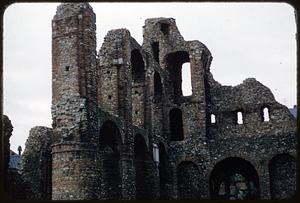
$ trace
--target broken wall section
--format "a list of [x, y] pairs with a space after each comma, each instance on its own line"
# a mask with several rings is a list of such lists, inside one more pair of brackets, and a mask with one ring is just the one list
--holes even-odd
[[97, 67], [98, 75], [98, 106], [103, 109], [115, 115], [122, 117], [130, 122], [132, 117], [131, 112], [131, 78], [130, 74], [131, 74], [129, 66], [130, 64], [130, 34], [128, 30], [124, 29], [120, 29], [116, 30], [112, 30], [108, 32], [104, 39], [104, 42], [99, 52], [98, 69]]
[[22, 176], [29, 187], [28, 199], [32, 200], [45, 199], [51, 199], [52, 193], [52, 162], [51, 149], [53, 133], [52, 129], [50, 128], [38, 126], [31, 129], [27, 140], [25, 145], [25, 149], [22, 157], [21, 166], [21, 170]]
[[[234, 87], [230, 86], [222, 86], [216, 82], [211, 77], [210, 82], [210, 87], [209, 91], [210, 95], [210, 99], [208, 102], [208, 121], [208, 128], [211, 132], [208, 134], [211, 136], [228, 136], [232, 135], [239, 136], [253, 135], [260, 136], [272, 134], [277, 134], [291, 132], [295, 131], [295, 122], [287, 107], [278, 103], [275, 99], [270, 89], [260, 83], [253, 78], [249, 78], [243, 81], [243, 83]], [[210, 118], [212, 114], [215, 116], [215, 123], [211, 122]]]

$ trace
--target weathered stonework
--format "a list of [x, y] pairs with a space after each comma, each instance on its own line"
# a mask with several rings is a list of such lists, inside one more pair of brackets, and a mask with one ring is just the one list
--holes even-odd
[[[59, 200], [108, 199], [267, 199], [289, 199], [295, 194], [296, 132], [296, 122], [286, 107], [278, 103], [269, 89], [254, 79], [249, 77], [242, 84], [235, 86], [223, 86], [213, 79], [210, 69], [212, 55], [206, 46], [198, 41], [185, 41], [179, 32], [174, 18], [152, 18], [145, 21], [142, 46], [137, 43], [126, 29], [116, 29], [108, 32], [99, 51], [96, 56], [96, 35], [95, 14], [88, 3], [63, 3], [58, 8], [52, 22], [53, 33], [52, 38], [52, 108], [53, 132], [51, 153], [52, 159], [52, 199]], [[192, 96], [182, 96], [181, 78], [182, 63], [190, 62], [192, 90]], [[47, 146], [47, 156], [42, 155], [42, 160], [51, 155]], [[44, 136], [52, 136], [49, 128]], [[240, 125], [238, 115], [242, 115], [242, 122]], [[40, 175], [47, 172], [40, 170]]]
[[52, 174], [52, 164], [51, 149], [53, 133], [51, 128], [38, 126], [31, 129], [27, 140], [25, 146], [25, 150], [22, 156], [21, 169], [21, 173], [24, 180], [28, 186], [28, 190], [27, 199], [51, 199], [52, 189], [52, 182], [51, 178]]

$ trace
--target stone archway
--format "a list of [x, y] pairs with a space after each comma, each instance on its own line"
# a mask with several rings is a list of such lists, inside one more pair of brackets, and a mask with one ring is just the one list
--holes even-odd
[[191, 161], [183, 161], [178, 165], [177, 170], [177, 183], [178, 195], [178, 199], [183, 200], [193, 200], [200, 199], [201, 196], [199, 186], [199, 171], [197, 165]]
[[135, 136], [134, 143], [134, 160], [135, 172], [136, 198], [138, 200], [144, 200], [151, 199], [152, 197], [152, 187], [153, 189], [152, 181], [150, 177], [150, 172], [151, 168], [149, 164], [149, 155], [145, 141], [144, 137], [142, 135], [138, 134]]
[[112, 121], [106, 121], [102, 126], [100, 130], [100, 141], [101, 163], [101, 199], [112, 199], [112, 200], [121, 198], [121, 182], [120, 165], [119, 163], [120, 159], [121, 137], [119, 130], [115, 123]]
[[270, 183], [271, 199], [286, 199], [291, 198], [295, 195], [296, 189], [296, 161], [294, 157], [288, 154], [280, 154], [275, 156], [270, 160], [269, 165]]
[[231, 200], [238, 199], [242, 200], [247, 199], [260, 199], [259, 177], [257, 172], [253, 165], [249, 162], [241, 158], [235, 157], [231, 157], [223, 160], [216, 164], [210, 176], [210, 193], [211, 199], [233, 199]]

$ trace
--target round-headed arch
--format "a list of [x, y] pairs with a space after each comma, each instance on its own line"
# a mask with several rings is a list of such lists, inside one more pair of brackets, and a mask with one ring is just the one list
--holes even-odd
[[211, 199], [259, 199], [260, 197], [259, 177], [257, 172], [254, 166], [248, 161], [242, 158], [238, 157], [230, 157], [224, 159], [216, 164], [213, 169], [210, 175], [209, 185], [210, 189], [210, 193]]
[[102, 149], [107, 151], [111, 150], [111, 152], [120, 154], [120, 147], [122, 143], [121, 135], [119, 129], [115, 123], [114, 121], [108, 120], [103, 123], [100, 129], [100, 139], [99, 137], [100, 146]]
[[269, 166], [270, 184], [271, 199], [286, 199], [291, 198], [295, 195], [296, 189], [296, 160], [292, 155], [285, 153], [281, 153], [283, 154], [278, 154], [273, 157], [269, 162]]
[[177, 190], [179, 199], [184, 200], [194, 200], [201, 199], [200, 185], [199, 176], [200, 176], [198, 167], [194, 162], [190, 161], [183, 161], [178, 164], [177, 169]]

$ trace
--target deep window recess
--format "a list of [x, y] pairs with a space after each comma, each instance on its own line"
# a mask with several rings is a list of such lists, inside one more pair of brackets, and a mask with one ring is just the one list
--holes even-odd
[[189, 57], [189, 53], [185, 51], [179, 51], [177, 52], [171, 53], [166, 56], [167, 67], [166, 67], [169, 72], [170, 72], [171, 78], [171, 84], [169, 85], [173, 86], [174, 96], [174, 103], [178, 103], [179, 99], [182, 95], [182, 65], [190, 60]]
[[170, 124], [169, 125], [170, 129], [171, 141], [182, 141], [184, 139], [183, 132], [183, 126], [182, 111], [179, 109], [175, 108], [171, 110], [169, 114], [169, 120]]
[[161, 32], [165, 35], [168, 35], [169, 33], [169, 24], [165, 23], [162, 23], [160, 28]]
[[131, 61], [132, 75], [134, 82], [140, 82], [144, 80], [144, 63], [143, 58], [139, 50], [136, 49], [131, 52]]
[[159, 63], [159, 42], [153, 42], [151, 45], [153, 55], [156, 62]]

